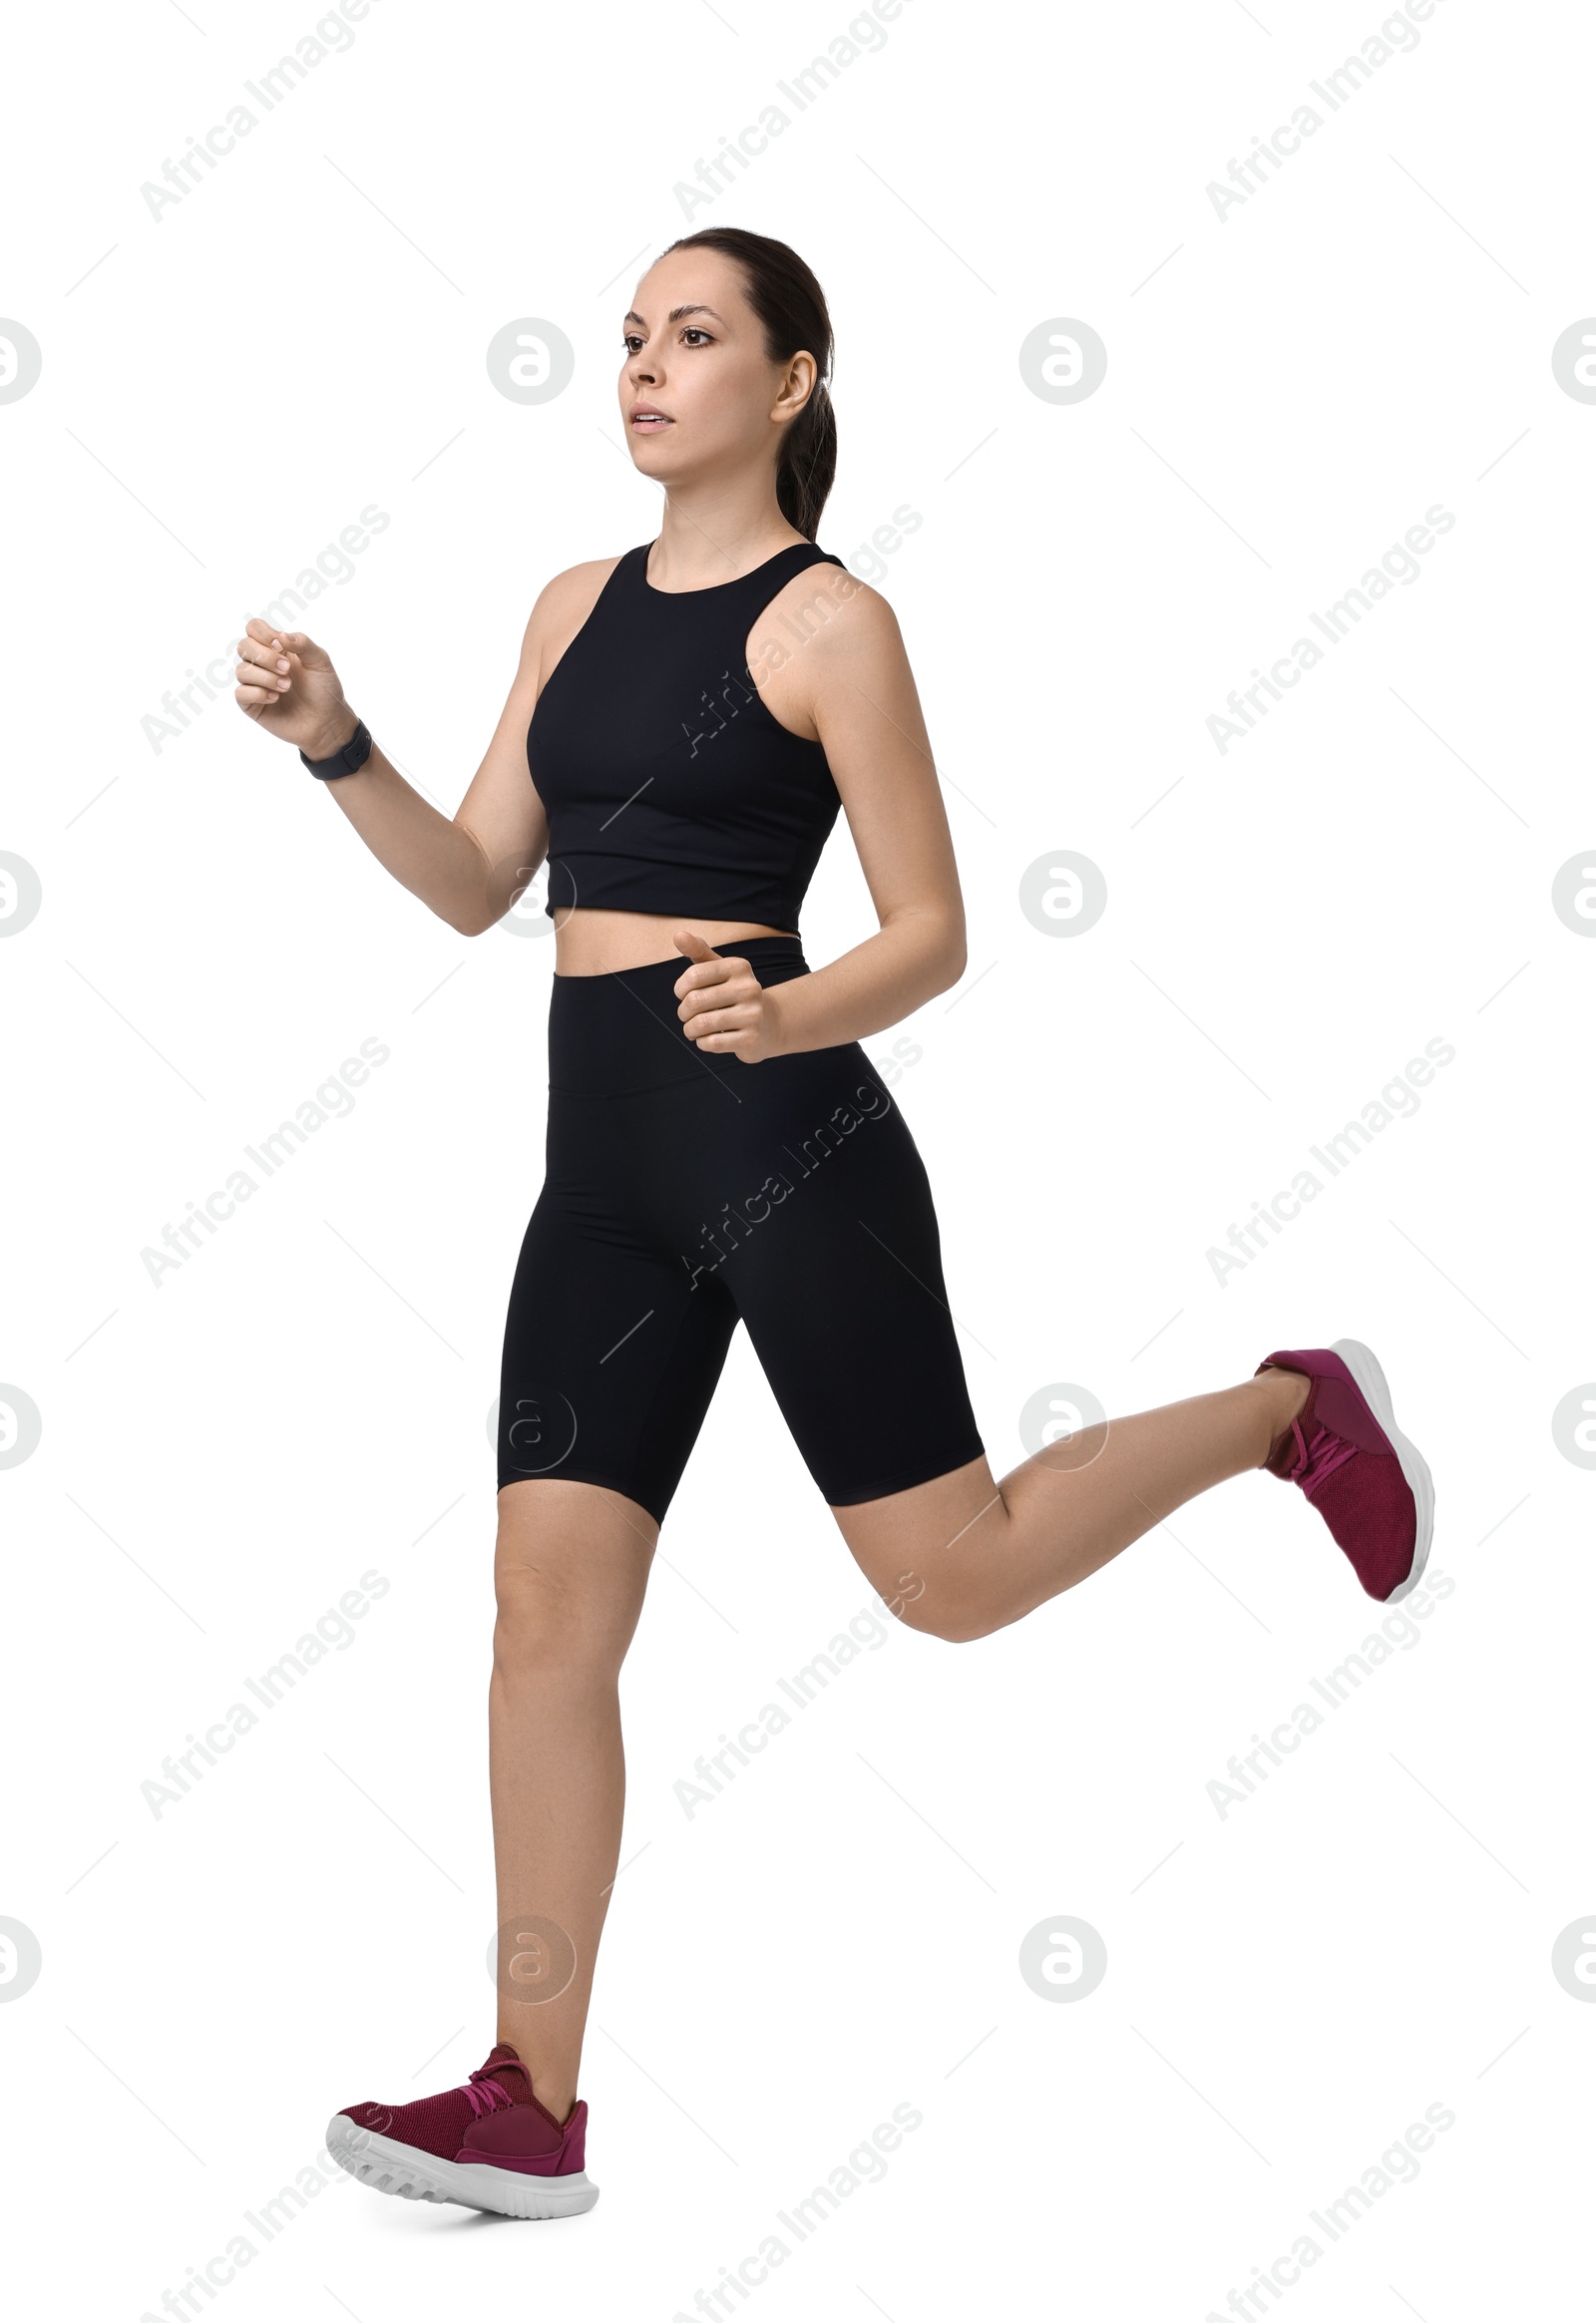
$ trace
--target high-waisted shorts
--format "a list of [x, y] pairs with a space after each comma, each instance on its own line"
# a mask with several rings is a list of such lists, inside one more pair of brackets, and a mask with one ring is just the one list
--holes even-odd
[[[498, 1432], [498, 1485], [537, 1477], [607, 1485], [662, 1520], [697, 1436], [740, 1319], [801, 1455], [826, 1502], [838, 1507], [889, 1495], [969, 1463], [983, 1454], [944, 1283], [939, 1232], [926, 1172], [901, 1109], [857, 1042], [747, 1063], [696, 1048], [681, 1026], [673, 987], [687, 963], [674, 959], [603, 974], [554, 977], [549, 1022], [549, 1100], [545, 1179], [523, 1241], [506, 1317]], [[810, 973], [797, 939], [766, 937], [731, 945], [765, 986]]]

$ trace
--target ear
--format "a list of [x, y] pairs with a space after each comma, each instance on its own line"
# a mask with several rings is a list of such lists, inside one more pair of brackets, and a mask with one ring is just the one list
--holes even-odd
[[776, 419], [790, 418], [814, 402], [818, 391], [818, 365], [812, 353], [804, 349], [791, 357], [772, 415]]

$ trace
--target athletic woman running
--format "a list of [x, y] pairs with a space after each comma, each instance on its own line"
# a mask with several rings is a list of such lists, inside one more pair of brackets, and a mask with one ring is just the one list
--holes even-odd
[[[558, 575], [536, 600], [498, 730], [452, 821], [406, 784], [348, 705], [327, 653], [306, 635], [248, 621], [234, 699], [266, 730], [297, 746], [366, 845], [398, 881], [466, 937], [492, 929], [547, 858], [555, 930], [546, 1171], [511, 1290], [503, 1354], [490, 1755], [501, 1943], [499, 2042], [465, 2087], [396, 2108], [359, 2104], [333, 2118], [327, 2146], [357, 2177], [388, 2192], [539, 2218], [590, 2208], [578, 2071], [597, 1949], [617, 1862], [624, 1790], [617, 1674], [638, 1618], [653, 1547], [740, 1318], [812, 1476], [867, 1578], [907, 1626], [953, 1642], [988, 1636], [1090, 1575], [1195, 1494], [1261, 1465], [1308, 1492], [1369, 1594], [1390, 1603], [1415, 1586], [1429, 1545], [1432, 1495], [1425, 1463], [1396, 1430], [1381, 1367], [1359, 1343], [1270, 1355], [1244, 1383], [1077, 1432], [994, 1481], [973, 1414], [947, 1301], [929, 1182], [901, 1111], [859, 1045], [955, 984], [967, 965], [961, 893], [937, 776], [902, 638], [888, 602], [813, 544], [835, 467], [830, 324], [820, 285], [791, 248], [741, 230], [709, 229], [672, 244], [644, 275], [624, 324], [618, 403], [634, 466], [664, 493], [657, 540]], [[811, 971], [798, 940], [801, 901], [841, 805], [880, 926], [845, 956]]]

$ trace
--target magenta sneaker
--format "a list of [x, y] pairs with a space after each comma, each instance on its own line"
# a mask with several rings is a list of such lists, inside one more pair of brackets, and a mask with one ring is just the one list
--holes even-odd
[[1309, 1397], [1297, 1418], [1273, 1443], [1264, 1465], [1274, 1474], [1299, 1485], [1321, 1515], [1370, 1596], [1387, 1604], [1400, 1601], [1417, 1585], [1426, 1561], [1433, 1530], [1433, 1484], [1420, 1452], [1396, 1428], [1390, 1391], [1377, 1358], [1361, 1342], [1343, 1339], [1328, 1350], [1275, 1353], [1257, 1367], [1289, 1369], [1310, 1377]]
[[545, 2219], [591, 2210], [599, 2192], [584, 2172], [587, 2104], [578, 2101], [564, 2126], [533, 2095], [530, 2080], [513, 2047], [499, 2043], [464, 2086], [396, 2108], [365, 2102], [335, 2114], [326, 2133], [326, 2150], [348, 2173], [377, 2190], [414, 2199], [452, 2202], [513, 2217]]

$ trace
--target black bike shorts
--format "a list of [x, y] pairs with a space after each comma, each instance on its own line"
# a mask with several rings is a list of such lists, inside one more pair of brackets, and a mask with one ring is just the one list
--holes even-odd
[[[549, 1022], [550, 1084], [545, 1181], [526, 1231], [510, 1297], [501, 1373], [497, 1481], [560, 1477], [611, 1487], [662, 1520], [699, 1431], [737, 1324], [741, 1319], [800, 1453], [826, 1502], [836, 1507], [888, 1496], [983, 1456], [943, 1278], [939, 1232], [926, 1172], [901, 1110], [856, 1042], [749, 1063], [696, 1049], [681, 1027], [673, 985], [688, 963], [676, 958], [599, 975], [554, 977]], [[730, 945], [765, 986], [810, 972], [798, 939], [767, 937]]]

